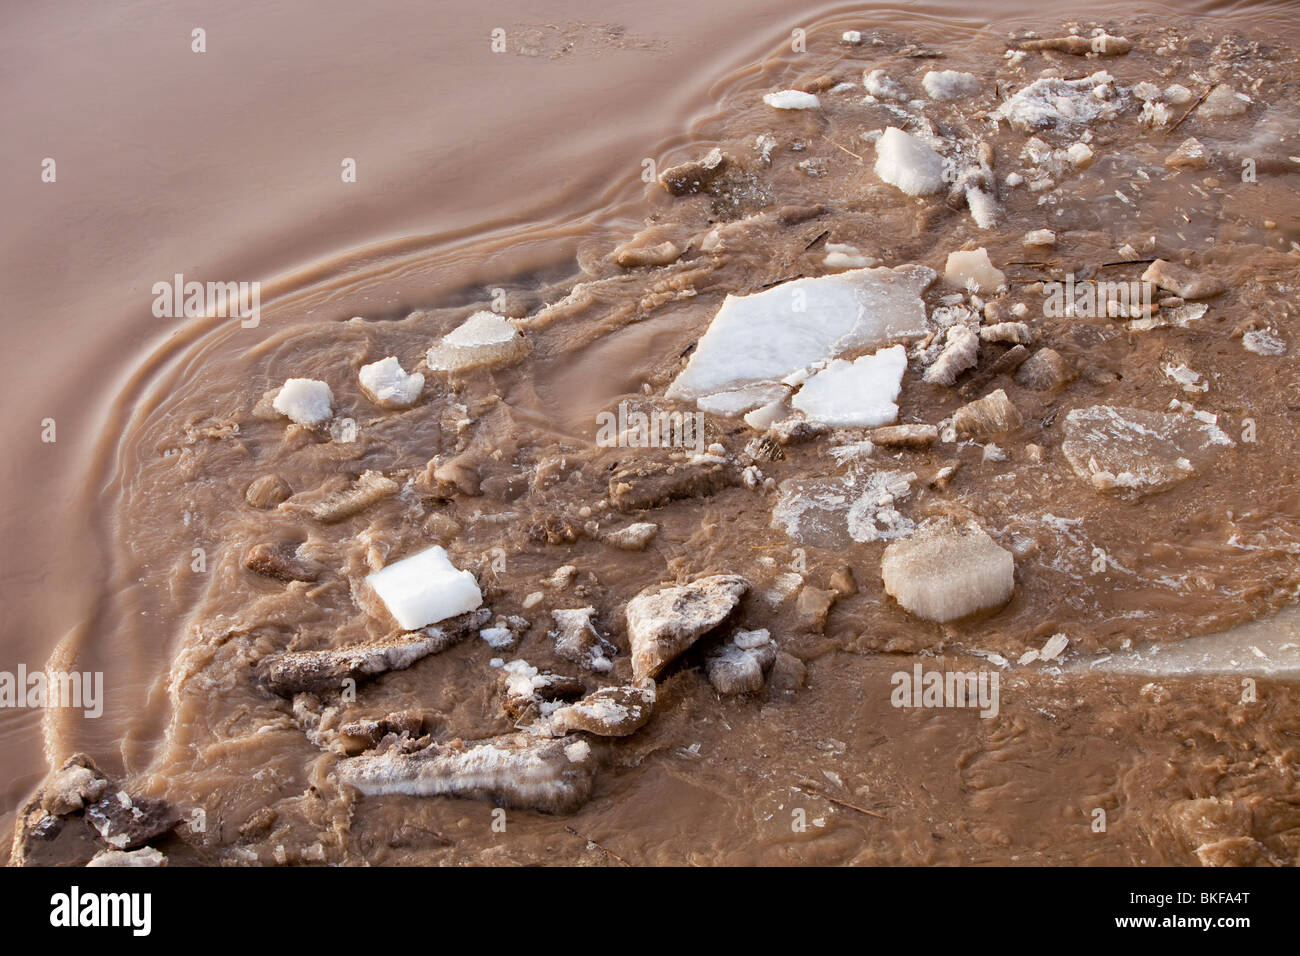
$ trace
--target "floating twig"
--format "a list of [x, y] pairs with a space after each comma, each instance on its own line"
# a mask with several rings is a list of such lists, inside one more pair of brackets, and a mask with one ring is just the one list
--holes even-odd
[[1213, 90], [1217, 88], [1218, 83], [1212, 83], [1206, 90], [1184, 113], [1174, 125], [1169, 130], [1170, 133], [1177, 129], [1190, 115], [1193, 111], [1199, 107]]

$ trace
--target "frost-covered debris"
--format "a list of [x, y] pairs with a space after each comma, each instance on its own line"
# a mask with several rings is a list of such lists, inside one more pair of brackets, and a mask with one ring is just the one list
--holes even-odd
[[655, 677], [669, 663], [689, 647], [702, 635], [723, 622], [735, 608], [750, 586], [746, 579], [737, 575], [721, 574], [703, 577], [685, 585], [658, 586], [646, 589], [629, 601], [625, 611], [632, 656], [634, 678]]
[[975, 521], [959, 526], [947, 521], [929, 521], [911, 537], [893, 542], [886, 547], [880, 567], [885, 589], [908, 612], [924, 619], [939, 622], [953, 621], [979, 611], [1001, 606], [1010, 599], [1014, 590], [1014, 561], [1011, 553], [1000, 547]]
[[287, 380], [276, 395], [272, 403], [275, 410], [297, 424], [309, 427], [317, 427], [329, 421], [334, 416], [334, 401], [331, 389], [326, 382], [302, 378], [292, 378]]
[[429, 368], [436, 371], [460, 372], [478, 368], [498, 367], [515, 362], [528, 353], [528, 343], [515, 326], [506, 319], [490, 311], [479, 311], [429, 349], [426, 356], [426, 362]]
[[518, 659], [501, 663], [503, 689], [503, 704], [506, 714], [513, 719], [520, 719], [535, 710], [543, 716], [550, 714], [566, 700], [577, 698], [586, 692], [582, 682], [576, 678], [540, 671], [525, 660]]
[[1142, 281], [1154, 283], [1158, 287], [1186, 300], [1205, 299], [1219, 294], [1225, 290], [1225, 284], [1217, 278], [1179, 264], [1160, 259], [1156, 259], [1141, 276]]
[[612, 671], [615, 648], [596, 628], [593, 622], [595, 607], [589, 607], [573, 609], [554, 609], [550, 612], [556, 626], [549, 635], [555, 642], [557, 655], [598, 674]]
[[939, 101], [950, 101], [969, 98], [977, 94], [981, 87], [981, 80], [972, 74], [954, 70], [928, 71], [922, 78], [923, 88], [931, 99]]
[[872, 472], [866, 480], [866, 486], [846, 512], [845, 521], [850, 537], [860, 543], [897, 539], [911, 534], [916, 524], [896, 509], [895, 505], [910, 495], [912, 482], [917, 478], [914, 472], [887, 471]]
[[886, 75], [885, 71], [881, 69], [876, 69], [864, 72], [863, 83], [867, 93], [879, 100], [905, 102], [910, 99], [909, 95], [901, 85]]
[[795, 90], [784, 90], [763, 95], [763, 102], [772, 108], [786, 110], [796, 110], [819, 109], [821, 105], [818, 96], [811, 93]]
[[410, 407], [418, 400], [425, 383], [424, 375], [418, 373], [406, 374], [396, 357], [390, 356], [362, 367], [359, 371], [359, 380], [362, 390], [371, 401], [384, 408], [401, 409]]
[[895, 420], [898, 413], [897, 401], [907, 363], [906, 351], [902, 345], [896, 345], [850, 362], [838, 358], [806, 380], [791, 401], [792, 406], [812, 421], [836, 427], [858, 426], [871, 427], [887, 424]]
[[1122, 90], [1115, 87], [1114, 77], [1103, 70], [1081, 79], [1069, 80], [1056, 77], [1043, 77], [1025, 87], [999, 105], [990, 115], [994, 119], [1007, 121], [1015, 128], [1023, 132], [1033, 132], [1044, 129], [1067, 129], [1116, 118], [1127, 97]]
[[1244, 332], [1242, 339], [1242, 344], [1245, 349], [1259, 355], [1270, 356], [1278, 356], [1285, 355], [1288, 349], [1287, 344], [1273, 328], [1264, 328]]
[[919, 295], [934, 281], [934, 271], [918, 265], [893, 268], [860, 269], [817, 278], [798, 279], [752, 295], [727, 297], [686, 365], [666, 392], [669, 399], [698, 399], [743, 391], [737, 404], [757, 408], [764, 402], [754, 386], [775, 386], [792, 374], [848, 351], [882, 347], [896, 340], [922, 335], [926, 330], [925, 306]]
[[409, 631], [475, 610], [482, 605], [482, 594], [472, 572], [456, 569], [444, 549], [437, 545], [393, 563], [365, 579], [401, 627]]
[[1217, 425], [1184, 415], [1117, 406], [1097, 405], [1071, 411], [1066, 418], [1062, 451], [1076, 474], [1100, 493], [1147, 495], [1165, 491], [1202, 470], [1232, 441]]
[[1203, 169], [1208, 165], [1208, 152], [1205, 146], [1198, 140], [1194, 138], [1187, 138], [1179, 146], [1165, 157], [1164, 166], [1172, 168]]
[[911, 196], [923, 196], [941, 191], [946, 186], [944, 160], [931, 146], [921, 139], [895, 127], [888, 127], [876, 142], [875, 174], [883, 181]]
[[470, 745], [436, 744], [409, 754], [393, 749], [380, 754], [351, 757], [337, 763], [338, 779], [367, 796], [398, 794], [421, 796], [449, 796], [489, 800], [510, 808], [531, 809], [549, 813], [572, 813], [590, 797], [595, 777], [595, 763], [579, 750], [571, 752], [563, 739], [549, 740], [522, 733], [495, 738]]
[[986, 249], [981, 247], [973, 250], [951, 252], [947, 257], [945, 265], [944, 280], [946, 284], [952, 287], [983, 295], [995, 293], [1006, 286], [1006, 277], [1003, 272], [995, 268], [991, 262]]
[[579, 731], [605, 737], [622, 737], [630, 735], [643, 726], [652, 715], [656, 698], [656, 686], [653, 679], [644, 678], [634, 684], [602, 688], [573, 703], [560, 706], [551, 713], [542, 730], [550, 735], [560, 737], [572, 732]]
[[752, 630], [738, 630], [729, 641], [721, 645], [710, 654], [706, 662], [705, 668], [708, 679], [718, 693], [725, 696], [756, 692], [762, 689], [768, 672], [776, 660], [777, 646], [766, 629]]
[[927, 383], [944, 386], [952, 385], [961, 373], [977, 365], [979, 350], [979, 337], [963, 324], [955, 324], [947, 329], [944, 347], [934, 362], [924, 373], [923, 378]]

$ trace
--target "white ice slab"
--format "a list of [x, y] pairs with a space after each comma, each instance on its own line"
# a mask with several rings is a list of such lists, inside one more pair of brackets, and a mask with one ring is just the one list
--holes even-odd
[[368, 576], [366, 580], [404, 630], [413, 630], [476, 609], [482, 605], [482, 595], [473, 573], [456, 569], [441, 546], [434, 546], [392, 564]]
[[907, 362], [906, 349], [900, 343], [851, 362], [841, 359], [834, 360], [825, 368], [808, 379], [790, 403], [811, 420], [835, 427], [874, 427], [895, 422], [899, 409], [896, 403]]
[[891, 127], [884, 130], [876, 143], [876, 154], [875, 173], [881, 180], [894, 186], [910, 196], [921, 196], [938, 192], [945, 187], [943, 158], [924, 141], [897, 128]]
[[418, 400], [425, 382], [424, 376], [418, 373], [406, 374], [396, 357], [391, 356], [362, 367], [359, 371], [360, 385], [369, 398], [381, 407], [392, 408], [407, 408]]
[[[670, 399], [693, 400], [755, 386], [776, 384], [794, 372], [844, 353], [888, 345], [897, 340], [920, 336], [927, 331], [926, 313], [920, 294], [935, 280], [934, 270], [910, 264], [893, 269], [879, 268], [852, 270], [829, 276], [796, 280], [749, 296], [728, 296], [685, 367], [666, 392]], [[761, 404], [758, 391], [751, 409]]]

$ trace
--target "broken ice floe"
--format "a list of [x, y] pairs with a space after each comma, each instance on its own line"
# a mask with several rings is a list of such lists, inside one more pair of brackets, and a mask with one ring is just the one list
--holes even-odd
[[[1005, 120], [1022, 133], [1051, 128], [1063, 129], [1116, 118], [1124, 100], [1123, 92], [1114, 87], [1114, 77], [1104, 70], [1087, 77], [1071, 80], [1054, 77], [1043, 77], [1026, 86], [1005, 101], [990, 114], [992, 118]], [[1109, 94], [1096, 91], [1107, 90]]]
[[951, 287], [983, 295], [991, 294], [1006, 286], [1006, 278], [1004, 273], [993, 266], [985, 248], [978, 248], [973, 250], [952, 252], [947, 256], [944, 275], [944, 282]]
[[383, 408], [398, 409], [408, 408], [417, 401], [423, 389], [425, 380], [423, 375], [418, 373], [408, 374], [403, 370], [397, 358], [391, 356], [364, 366], [359, 371], [359, 381], [362, 389], [371, 401]]
[[402, 628], [411, 631], [475, 609], [482, 605], [482, 596], [477, 582], [472, 572], [456, 569], [441, 546], [433, 546], [368, 575], [366, 580]]
[[952, 621], [976, 612], [1001, 606], [1010, 599], [1014, 590], [1014, 562], [1011, 553], [1000, 547], [974, 521], [960, 527], [943, 520], [928, 523], [912, 537], [896, 541], [887, 546], [882, 558], [881, 571], [885, 590], [908, 612], [925, 619], [940, 622]]
[[1105, 405], [1072, 410], [1066, 418], [1062, 450], [1075, 473], [1102, 493], [1154, 494], [1168, 489], [1200, 471], [1225, 447], [1234, 443], [1217, 425], [1192, 416]]
[[897, 510], [896, 505], [910, 495], [915, 473], [892, 470], [853, 471], [843, 476], [827, 478], [787, 479], [780, 484], [780, 496], [773, 509], [771, 525], [783, 531], [795, 541], [816, 547], [842, 548], [854, 541], [862, 543], [898, 538], [910, 533], [916, 525]]
[[849, 351], [885, 346], [893, 340], [919, 336], [927, 330], [925, 308], [919, 295], [935, 280], [933, 269], [911, 265], [892, 269], [880, 268], [853, 270], [829, 276], [795, 280], [752, 295], [727, 297], [686, 365], [666, 392], [669, 399], [693, 399], [716, 403], [727, 395], [728, 407], [747, 410], [762, 406], [768, 391], [790, 375]]
[[791, 401], [792, 406], [812, 421], [836, 427], [851, 426], [872, 427], [892, 423], [898, 415], [897, 400], [907, 362], [906, 351], [902, 345], [896, 345], [850, 362], [838, 358], [806, 380]]
[[981, 80], [972, 74], [954, 70], [929, 71], [922, 77], [922, 85], [930, 98], [939, 101], [949, 101], [968, 98], [978, 93], [981, 87]]
[[512, 323], [493, 312], [479, 311], [470, 316], [463, 324], [444, 337], [427, 351], [426, 360], [428, 367], [433, 370], [459, 372], [477, 368], [496, 367], [512, 363], [525, 355], [528, 350], [527, 342]]

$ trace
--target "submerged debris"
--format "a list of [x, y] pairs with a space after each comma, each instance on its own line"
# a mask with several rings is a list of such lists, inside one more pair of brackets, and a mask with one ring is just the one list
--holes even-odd
[[378, 471], [368, 470], [357, 477], [348, 488], [338, 491], [322, 491], [318, 489], [299, 493], [283, 501], [279, 506], [280, 510], [304, 514], [324, 523], [338, 522], [356, 515], [382, 500], [396, 494], [399, 490], [398, 484]]

